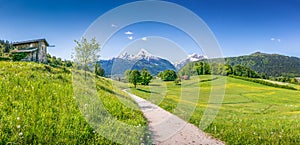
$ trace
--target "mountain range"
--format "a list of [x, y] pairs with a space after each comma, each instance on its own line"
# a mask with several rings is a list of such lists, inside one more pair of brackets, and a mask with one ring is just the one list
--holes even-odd
[[[101, 60], [100, 62], [102, 66], [105, 71], [105, 76], [118, 75], [123, 75], [127, 69], [136, 69], [140, 70], [144, 68], [148, 69], [152, 75], [156, 75], [160, 72], [168, 69], [171, 70], [179, 70], [187, 64], [207, 59], [207, 57], [197, 54], [193, 54], [189, 55], [186, 59], [180, 61], [173, 64], [167, 60], [151, 54], [142, 48], [136, 55], [128, 54], [130, 53], [125, 52], [118, 56], [114, 58], [107, 60]], [[259, 73], [263, 73], [267, 76], [279, 77], [280, 76], [300, 76], [300, 58], [287, 56], [276, 54], [269, 54], [258, 52], [248, 55], [233, 57], [229, 57], [225, 58], [226, 63], [232, 66], [239, 64], [251, 68]]]
[[152, 75], [156, 75], [160, 72], [168, 69], [171, 70], [176, 70], [176, 69], [173, 64], [169, 61], [165, 59], [155, 56], [151, 54], [144, 49], [142, 49], [135, 55], [130, 54], [126, 52], [125, 52], [118, 56], [114, 58], [107, 60], [101, 60], [100, 63], [105, 71], [105, 75], [107, 76], [118, 75], [123, 75], [126, 70], [129, 69], [136, 69], [140, 70], [144, 68], [148, 69], [149, 71]]

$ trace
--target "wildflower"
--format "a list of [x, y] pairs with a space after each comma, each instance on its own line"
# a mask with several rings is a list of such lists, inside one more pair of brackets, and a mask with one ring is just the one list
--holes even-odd
[[17, 125], [18, 130], [21, 126], [19, 125]]
[[274, 134], [274, 132], [271, 132], [271, 134]]
[[23, 133], [21, 132], [20, 131], [19, 136], [23, 136]]
[[17, 120], [20, 120], [20, 117], [17, 117]]

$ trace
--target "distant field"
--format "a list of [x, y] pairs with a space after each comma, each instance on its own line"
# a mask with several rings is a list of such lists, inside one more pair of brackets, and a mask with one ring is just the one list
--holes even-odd
[[[220, 139], [228, 144], [298, 144], [300, 141], [300, 91], [289, 90], [271, 87], [255, 83], [232, 78], [218, 77], [213, 84], [217, 84], [223, 79], [227, 79], [226, 90], [226, 94], [222, 105], [216, 118], [210, 126], [204, 130], [209, 133], [215, 137]], [[138, 86], [138, 89], [131, 89], [131, 92], [146, 99], [149, 99], [163, 108], [181, 117], [182, 110], [178, 110], [175, 109], [180, 99], [181, 85], [175, 85], [174, 82], [162, 82], [159, 80], [154, 80], [150, 86]], [[185, 82], [192, 85], [186, 86], [185, 90], [197, 90], [199, 86], [201, 92], [198, 102], [192, 101], [182, 101], [183, 104], [187, 105], [197, 105], [192, 117], [189, 121], [190, 122], [198, 126], [207, 104], [212, 85], [212, 76], [200, 76], [201, 84], [194, 78]], [[188, 100], [186, 97], [184, 100]]]
[[[98, 134], [96, 130], [91, 127], [81, 113], [79, 109], [80, 102], [76, 101], [73, 90], [72, 81], [72, 73], [68, 70], [49, 67], [42, 64], [19, 62], [0, 62], [0, 144], [116, 144]], [[117, 89], [113, 89], [111, 82], [105, 79], [98, 78], [96, 82], [97, 90], [99, 97], [109, 113], [116, 119], [129, 125], [136, 126], [147, 126], [147, 122], [140, 111], [128, 107], [123, 104], [125, 102], [131, 106], [137, 106], [125, 93]], [[127, 134], [120, 136], [124, 143], [130, 144], [151, 143], [149, 138], [147, 128], [135, 136], [130, 136]], [[95, 120], [100, 122], [104, 115], [98, 114], [91, 116], [85, 116], [91, 120]], [[112, 130], [105, 133], [116, 133], [111, 136], [118, 135], [117, 132]], [[106, 128], [111, 129], [110, 123]], [[85, 107], [91, 104], [84, 104]], [[83, 83], [80, 84], [84, 87]]]

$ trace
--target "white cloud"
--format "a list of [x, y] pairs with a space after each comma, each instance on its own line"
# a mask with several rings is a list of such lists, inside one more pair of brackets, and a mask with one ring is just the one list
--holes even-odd
[[143, 41], [147, 41], [147, 37], [143, 37], [142, 39]]
[[130, 31], [125, 32], [126, 35], [133, 35], [134, 33]]
[[281, 40], [281, 39], [277, 39], [277, 40], [280, 44]]
[[129, 36], [127, 37], [129, 40], [133, 40], [134, 39], [133, 36]]
[[272, 38], [269, 40], [274, 41], [275, 41], [279, 43], [281, 42], [281, 39], [277, 38]]
[[112, 24], [111, 26], [112, 28], [116, 28], [119, 27], [115, 24]]

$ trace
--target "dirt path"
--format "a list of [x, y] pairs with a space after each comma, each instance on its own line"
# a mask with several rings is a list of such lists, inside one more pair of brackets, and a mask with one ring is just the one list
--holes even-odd
[[224, 143], [211, 137], [205, 133], [195, 126], [191, 124], [164, 110], [156, 105], [149, 102], [137, 96], [127, 92], [124, 90], [127, 93], [135, 100], [141, 109], [148, 121], [150, 130], [153, 134], [153, 140], [154, 144], [165, 145], [176, 145], [193, 144], [197, 145], [201, 144], [205, 145], [207, 144], [211, 145], [212, 144], [216, 144], [220, 145]]

